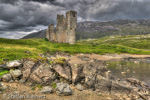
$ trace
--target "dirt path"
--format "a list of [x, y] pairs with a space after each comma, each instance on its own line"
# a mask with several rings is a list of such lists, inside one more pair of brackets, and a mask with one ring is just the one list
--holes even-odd
[[138, 55], [134, 54], [136, 55], [132, 54], [109, 54], [105, 55], [91, 54], [75, 54], [77, 55], [72, 55], [70, 58], [70, 62], [68, 63], [77, 64], [87, 63], [87, 61], [82, 60], [81, 58], [84, 57], [89, 57], [90, 60], [88, 62], [92, 62], [95, 60], [93, 59], [98, 60], [104, 61], [109, 60], [118, 59], [131, 57], [136, 58], [143, 58], [150, 57], [150, 55]]

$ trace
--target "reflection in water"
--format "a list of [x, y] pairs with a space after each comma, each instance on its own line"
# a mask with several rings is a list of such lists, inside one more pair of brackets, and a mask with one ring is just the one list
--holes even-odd
[[120, 78], [120, 79], [131, 78], [131, 77], [134, 78], [138, 79], [142, 81], [144, 81], [148, 83], [150, 86], [150, 59], [124, 59], [120, 60], [116, 60], [106, 61], [106, 66], [107, 66], [110, 71], [111, 69], [112, 75], [113, 75]]

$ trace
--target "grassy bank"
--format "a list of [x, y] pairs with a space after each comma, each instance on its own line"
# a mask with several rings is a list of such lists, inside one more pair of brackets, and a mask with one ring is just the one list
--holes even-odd
[[[0, 63], [4, 60], [2, 59], [7, 59], [11, 60], [20, 59], [26, 57], [31, 57], [36, 58], [41, 54], [47, 51], [51, 51], [51, 52], [59, 50], [62, 51], [67, 52], [71, 54], [78, 53], [95, 53], [99, 54], [112, 53], [121, 53], [140, 54], [150, 54], [150, 51], [144, 49], [148, 49], [150, 48], [149, 43], [150, 43], [150, 39], [149, 38], [145, 39], [134, 39], [140, 42], [132, 42], [133, 39], [128, 39], [136, 36], [131, 36], [127, 37], [105, 37], [100, 39], [94, 40], [89, 40], [79, 41], [75, 44], [73, 45], [56, 43], [52, 43], [48, 41], [45, 39], [20, 39], [22, 40], [6, 39], [0, 38]], [[142, 44], [143, 43], [145, 44]]]

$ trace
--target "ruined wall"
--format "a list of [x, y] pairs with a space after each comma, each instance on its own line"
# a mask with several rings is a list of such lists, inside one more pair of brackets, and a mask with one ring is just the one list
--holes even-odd
[[49, 41], [50, 39], [50, 25], [49, 25], [47, 30], [46, 33], [46, 37]]
[[49, 37], [51, 38], [49, 38], [51, 42], [56, 42], [56, 35], [54, 29], [55, 31], [55, 28], [53, 24], [50, 24], [50, 28], [49, 35], [50, 33]]
[[57, 22], [56, 31], [55, 33], [55, 29], [53, 24], [49, 25], [49, 26], [47, 30], [46, 38], [50, 41], [52, 42], [65, 43], [74, 44], [76, 39], [75, 34], [76, 34], [77, 20], [77, 12], [73, 11], [69, 11], [67, 12], [66, 13], [66, 17], [65, 19], [64, 15], [57, 15]]

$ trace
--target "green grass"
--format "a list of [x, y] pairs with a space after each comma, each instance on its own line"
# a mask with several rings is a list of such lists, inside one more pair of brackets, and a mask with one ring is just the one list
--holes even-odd
[[0, 76], [1, 76], [10, 72], [7, 70], [3, 70], [1, 71], [0, 72]]
[[112, 36], [104, 37], [99, 39], [87, 40], [79, 41], [84, 44], [86, 43], [87, 44], [96, 44], [111, 45], [120, 45], [128, 47], [140, 49], [145, 50], [143, 49], [148, 50], [150, 49], [150, 35], [127, 35], [125, 36]]
[[[113, 38], [111, 37], [104, 37], [104, 38], [87, 41], [88, 40], [82, 41], [78, 41], [75, 45], [56, 43], [52, 43], [48, 41], [45, 39], [22, 39], [18, 40], [12, 39], [6, 39], [0, 38], [0, 63], [2, 63], [4, 58], [5, 59], [14, 60], [23, 58], [28, 57], [36, 58], [40, 56], [38, 55], [44, 53], [47, 51], [53, 52], [58, 50], [61, 51], [67, 52], [71, 54], [80, 53], [95, 53], [99, 54], [112, 53], [121, 53], [140, 54], [150, 54], [150, 51], [144, 49], [150, 49], [150, 40], [149, 38], [139, 39], [134, 39], [132, 38], [136, 36], [127, 36], [123, 37], [119, 36], [117, 36]], [[104, 41], [107, 40], [109, 41]]]
[[57, 86], [55, 82], [52, 83], [52, 87], [54, 90]]

